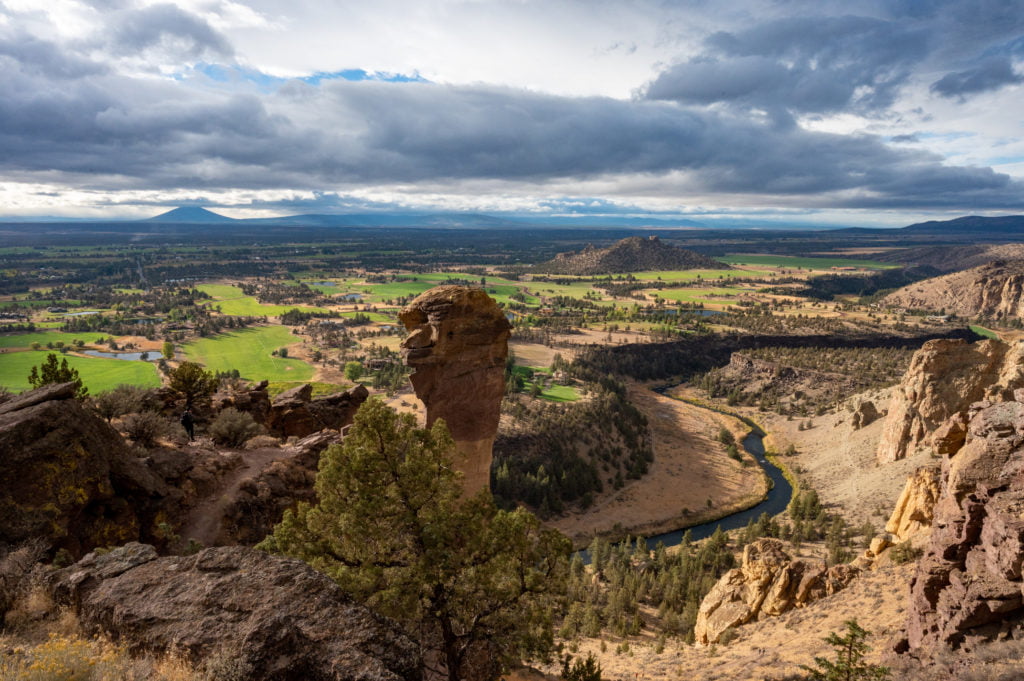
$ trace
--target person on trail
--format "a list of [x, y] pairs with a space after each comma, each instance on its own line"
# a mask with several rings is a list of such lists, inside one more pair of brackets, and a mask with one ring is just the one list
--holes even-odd
[[181, 416], [180, 421], [186, 432], [190, 442], [194, 440], [194, 425], [195, 421], [190, 408], [186, 407]]

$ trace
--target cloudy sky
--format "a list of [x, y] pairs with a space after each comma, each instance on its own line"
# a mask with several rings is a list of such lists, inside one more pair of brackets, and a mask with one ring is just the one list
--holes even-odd
[[384, 210], [467, 210], [507, 214], [666, 215], [702, 220], [757, 220], [897, 226], [925, 217], [1024, 212], [1024, 0], [776, 1], [710, 0], [197, 0], [0, 0], [0, 216], [146, 217], [176, 205], [204, 205], [233, 216]]

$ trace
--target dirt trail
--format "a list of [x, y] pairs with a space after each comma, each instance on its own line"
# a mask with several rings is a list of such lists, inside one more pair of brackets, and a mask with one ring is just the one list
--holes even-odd
[[273, 461], [287, 458], [293, 454], [293, 450], [289, 448], [263, 448], [241, 452], [243, 464], [230, 471], [223, 477], [217, 490], [189, 510], [179, 533], [183, 541], [187, 543], [189, 539], [194, 539], [204, 546], [212, 546], [216, 543], [225, 509], [237, 493], [243, 481], [257, 474], [268, 466]]

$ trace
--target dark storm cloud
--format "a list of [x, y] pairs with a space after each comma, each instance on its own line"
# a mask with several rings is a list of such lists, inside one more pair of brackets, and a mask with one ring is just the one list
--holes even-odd
[[229, 56], [234, 52], [226, 39], [212, 28], [206, 21], [171, 4], [159, 4], [136, 10], [127, 10], [114, 15], [111, 39], [112, 48], [123, 54], [129, 54], [164, 44], [169, 39], [176, 42], [175, 48], [183, 52], [183, 56], [198, 58], [208, 53], [214, 55]]
[[905, 2], [848, 5], [850, 11], [880, 9], [875, 16], [820, 16], [824, 3], [789, 2], [792, 13], [803, 12], [801, 16], [771, 20], [746, 29], [716, 33], [706, 38], [699, 55], [666, 68], [643, 91], [648, 98], [700, 105], [719, 103], [737, 107], [805, 113], [830, 113], [848, 111], [863, 114], [885, 111], [922, 66], [949, 73], [932, 85], [932, 92], [945, 97], [963, 97], [1021, 81], [1012, 68], [1011, 55], [1023, 53], [1024, 11], [1019, 0], [953, 0], [931, 1], [909, 0]]
[[999, 89], [1005, 85], [1016, 84], [1024, 81], [1024, 77], [1014, 71], [1011, 61], [1007, 58], [992, 58], [973, 68], [963, 71], [948, 74], [931, 85], [931, 91], [945, 97], [963, 97], [964, 95]]
[[659, 75], [647, 88], [646, 97], [695, 104], [724, 102], [771, 109], [782, 108], [797, 112], [829, 112], [846, 109], [869, 110], [890, 106], [899, 88], [909, 76], [911, 66], [927, 53], [927, 35], [919, 29], [900, 23], [865, 17], [808, 17], [777, 20], [740, 32], [719, 32], [707, 38], [703, 55], [686, 62], [674, 65]]
[[0, 170], [7, 179], [58, 178], [82, 188], [273, 188], [320, 189], [326, 186], [488, 180], [537, 182], [636, 174], [662, 182], [662, 190], [681, 196], [695, 192], [761, 195], [840, 206], [866, 201], [893, 207], [931, 202], [933, 206], [1021, 207], [1024, 187], [988, 169], [944, 167], [940, 158], [920, 151], [889, 148], [876, 137], [825, 134], [661, 102], [562, 97], [506, 88], [335, 81], [318, 86], [293, 81], [271, 96], [225, 94], [193, 88], [188, 84], [94, 73], [70, 80], [46, 79], [22, 65], [0, 70], [0, 89], [9, 94], [0, 100]]

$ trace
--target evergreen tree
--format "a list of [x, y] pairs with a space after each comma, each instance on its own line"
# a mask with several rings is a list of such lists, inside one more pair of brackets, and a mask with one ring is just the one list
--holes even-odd
[[317, 505], [302, 504], [286, 515], [262, 547], [304, 559], [372, 607], [403, 622], [420, 635], [422, 644], [442, 662], [449, 681], [463, 679], [468, 652], [487, 645], [504, 664], [531, 655], [548, 655], [553, 644], [551, 612], [564, 588], [571, 545], [560, 533], [542, 527], [537, 519], [523, 508], [508, 512], [497, 509], [487, 492], [470, 499], [462, 498], [460, 476], [452, 466], [453, 441], [442, 419], [428, 429], [418, 428], [413, 415], [396, 413], [377, 399], [370, 399], [360, 409], [342, 444], [330, 447], [322, 454], [316, 483]]
[[29, 384], [34, 388], [39, 388], [46, 385], [72, 382], [75, 386], [75, 396], [80, 399], [86, 397], [89, 390], [84, 386], [77, 370], [69, 366], [66, 358], [62, 358], [58, 364], [57, 355], [49, 352], [44, 362], [38, 366], [33, 366], [28, 377]]
[[213, 395], [218, 385], [218, 380], [212, 373], [204, 369], [197, 363], [186, 361], [169, 373], [169, 387], [184, 396], [187, 405], [193, 405], [196, 400]]
[[815, 667], [801, 666], [805, 671], [809, 672], [811, 681], [885, 681], [892, 678], [888, 667], [866, 663], [864, 657], [872, 648], [864, 641], [870, 633], [859, 626], [856, 620], [847, 620], [845, 624], [847, 632], [844, 637], [833, 632], [824, 640], [835, 649], [835, 661], [830, 661], [820, 657], [815, 657]]

